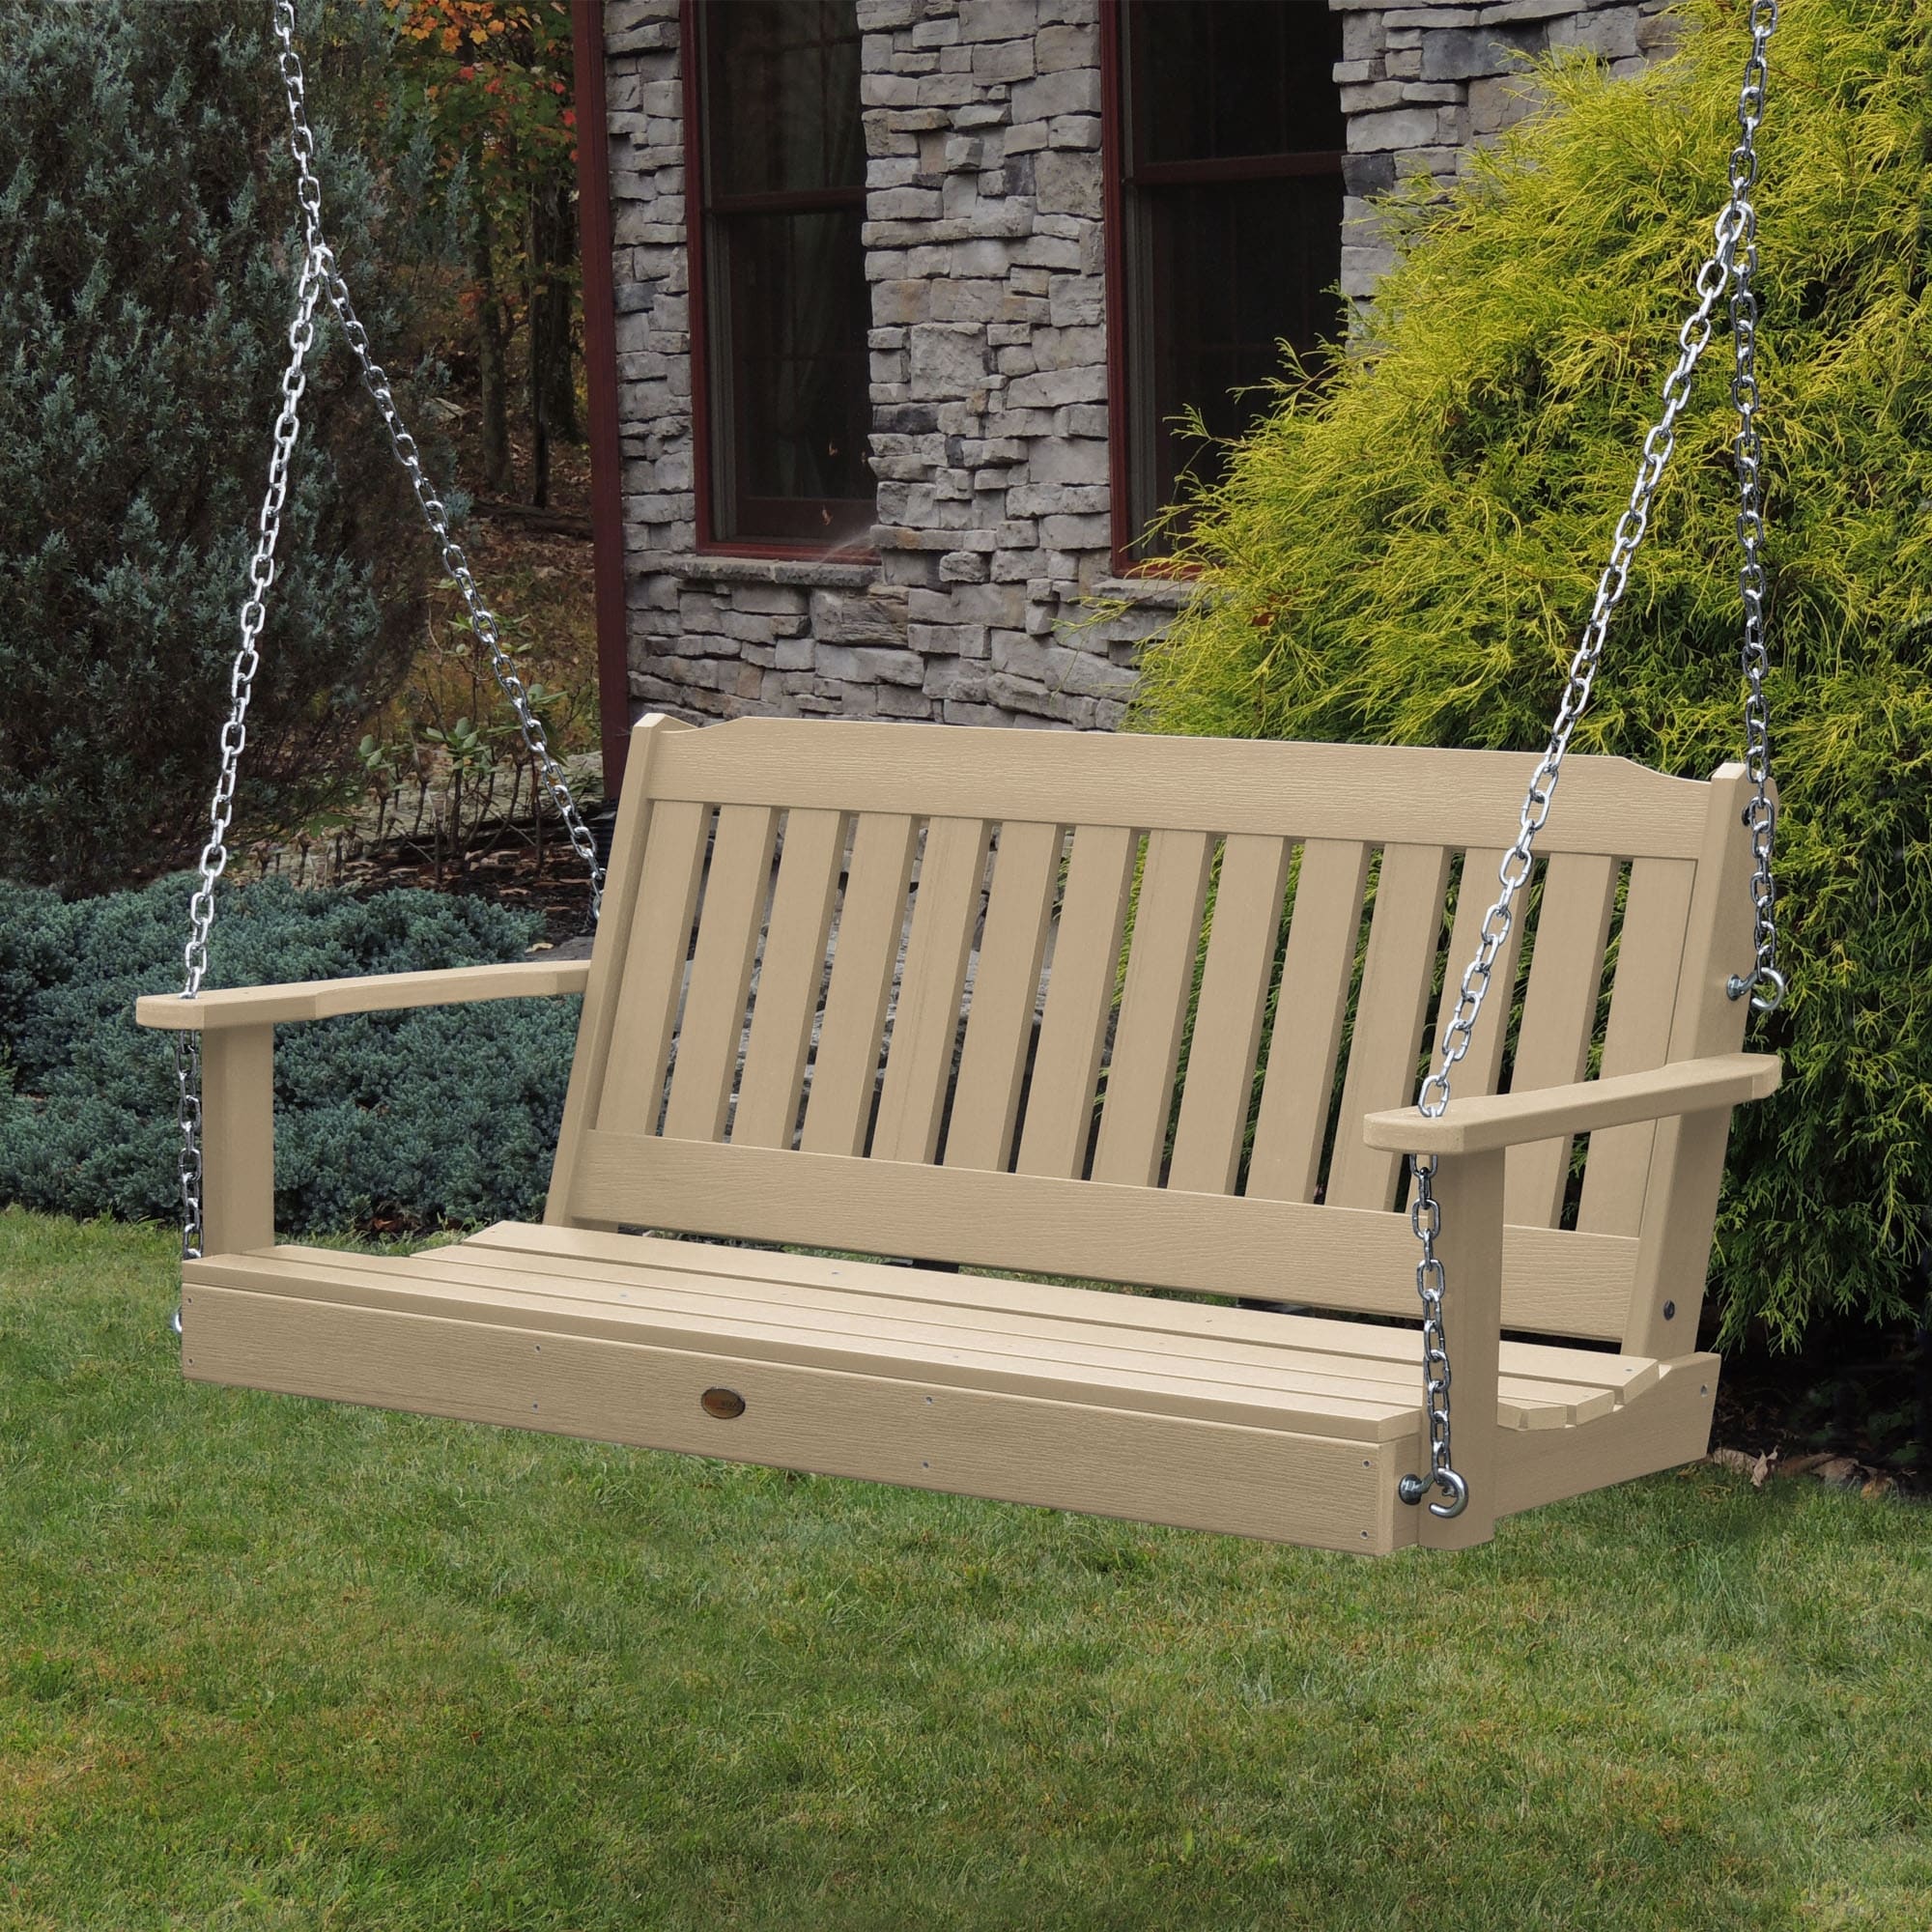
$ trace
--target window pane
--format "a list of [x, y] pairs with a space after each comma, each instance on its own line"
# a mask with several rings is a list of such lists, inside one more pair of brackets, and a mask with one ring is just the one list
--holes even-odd
[[873, 478], [867, 459], [869, 405], [867, 339], [870, 308], [860, 236], [862, 209], [819, 213], [742, 214], [718, 219], [716, 282], [726, 306], [721, 336], [729, 361], [720, 373], [729, 393], [731, 478], [720, 509], [737, 508], [728, 535], [838, 542], [862, 534], [873, 521]]
[[1347, 134], [1331, 69], [1341, 55], [1341, 16], [1330, 13], [1324, 0], [1136, 0], [1126, 11], [1131, 73], [1132, 159], [1136, 162], [1166, 162], [1344, 149]]
[[[1282, 341], [1306, 355], [1343, 331], [1340, 278], [1343, 186], [1339, 166], [1293, 157], [1337, 155], [1347, 140], [1332, 67], [1340, 55], [1340, 19], [1320, 0], [1122, 0], [1122, 86], [1129, 127], [1122, 185], [1127, 517], [1136, 535], [1183, 491], [1183, 476], [1211, 482], [1223, 459], [1211, 440], [1182, 436], [1175, 417], [1198, 411], [1212, 439], [1237, 437], [1267, 407], [1266, 383], [1283, 375]], [[1162, 543], [1140, 539], [1136, 555], [1157, 554]], [[1221, 163], [1207, 178], [1188, 163]]]
[[719, 196], [864, 186], [865, 162], [860, 96], [860, 39], [853, 0], [710, 0], [705, 20], [711, 193]]
[[1218, 452], [1182, 433], [1173, 419], [1183, 410], [1198, 410], [1212, 438], [1238, 436], [1266, 406], [1267, 397], [1254, 388], [1285, 373], [1279, 344], [1284, 338], [1305, 355], [1339, 331], [1339, 304], [1330, 291], [1340, 275], [1340, 183], [1323, 175], [1296, 177], [1161, 189], [1144, 196], [1139, 226], [1148, 270], [1142, 310], [1148, 341], [1141, 373], [1151, 391], [1153, 508], [1173, 499], [1179, 475], [1211, 476], [1219, 468]]

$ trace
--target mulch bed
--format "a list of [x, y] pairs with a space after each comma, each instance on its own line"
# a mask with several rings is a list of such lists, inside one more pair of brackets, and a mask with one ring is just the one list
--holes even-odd
[[538, 911], [545, 920], [542, 943], [552, 947], [590, 933], [589, 885], [583, 865], [560, 831], [546, 838], [540, 868], [534, 845], [520, 835], [507, 837], [494, 849], [469, 854], [460, 870], [446, 862], [440, 870], [433, 855], [412, 845], [399, 844], [351, 860], [343, 867], [339, 883], [360, 893], [411, 887], [483, 898], [513, 909]]

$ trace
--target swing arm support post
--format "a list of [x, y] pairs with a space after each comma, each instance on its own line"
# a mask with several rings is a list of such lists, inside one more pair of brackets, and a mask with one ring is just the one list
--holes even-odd
[[201, 1045], [205, 1119], [202, 1247], [206, 1254], [241, 1253], [274, 1244], [273, 1024], [266, 1023], [204, 1031]]
[[274, 1245], [273, 1058], [275, 1026], [353, 1013], [410, 1009], [491, 1000], [583, 993], [590, 962], [572, 960], [553, 964], [521, 961], [403, 974], [206, 991], [191, 999], [174, 995], [146, 995], [136, 1001], [135, 1018], [142, 1027], [199, 1034], [204, 1118], [201, 1251], [207, 1255], [243, 1253]]

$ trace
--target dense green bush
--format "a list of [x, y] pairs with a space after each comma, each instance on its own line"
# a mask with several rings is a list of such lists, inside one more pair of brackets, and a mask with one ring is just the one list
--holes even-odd
[[[1359, 346], [1318, 395], [1297, 388], [1240, 444], [1181, 545], [1204, 589], [1147, 661], [1137, 719], [1154, 728], [1225, 734], [1539, 748], [1624, 499], [1724, 185], [1745, 41], [1738, 8], [1700, 8], [1677, 56], [1639, 78], [1615, 82], [1585, 63], [1548, 71], [1553, 102], [1443, 202], [1400, 201], [1406, 255], [1383, 285]], [[1784, 1093], [1739, 1117], [1717, 1260], [1727, 1338], [1759, 1320], [1782, 1342], [1829, 1311], [1889, 1317], [1905, 1307], [1932, 1200], [1932, 312], [1925, 298], [1932, 176], [1932, 8], [1923, 0], [1787, 0], [1772, 52], [1761, 191], [1762, 385], [1769, 481], [1776, 752], [1784, 803], [1778, 862], [1789, 1004], [1762, 1037], [1788, 1058]], [[1740, 692], [1728, 339], [1719, 327], [1577, 745], [1700, 777], [1738, 753]]]
[[[110, 0], [79, 8], [0, 0], [0, 872], [76, 894], [142, 878], [199, 850], [276, 407], [300, 249], [282, 94], [260, 0], [211, 0], [189, 9]], [[252, 717], [242, 809], [304, 810], [364, 707], [405, 668], [429, 560], [408, 495], [335, 331], [326, 325], [317, 339]], [[332, 68], [356, 69], [355, 46], [317, 60], [326, 212], [371, 333], [393, 347], [404, 337], [391, 262], [421, 247], [402, 164], [384, 164], [404, 214], [388, 220], [383, 185], [358, 154], [327, 136]]]
[[[344, 1230], [379, 1219], [411, 1228], [540, 1215], [560, 1117], [580, 1001], [553, 999], [343, 1018], [280, 1030], [276, 1055], [278, 1229], [285, 1234]], [[0, 885], [0, 1062], [11, 1063], [13, 1095], [0, 1083], [0, 1199], [69, 1213], [170, 1218], [177, 1212], [173, 1064], [166, 1037], [135, 1028], [131, 1010], [137, 993], [179, 990], [188, 880], [171, 876], [145, 890], [65, 903], [49, 890]], [[221, 891], [208, 983], [214, 986], [438, 968], [523, 957], [542, 922], [474, 899], [407, 890], [361, 898], [269, 881]]]

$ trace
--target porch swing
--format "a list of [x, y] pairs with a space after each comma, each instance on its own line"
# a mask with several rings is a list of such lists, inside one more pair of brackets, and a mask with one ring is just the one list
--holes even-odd
[[[1363, 1552], [1481, 1543], [1502, 1516], [1692, 1459], [1706, 1447], [1719, 1365], [1695, 1341], [1731, 1107], [1776, 1090], [1779, 1062], [1741, 1051], [1747, 1009], [1777, 1006], [1754, 351], [1755, 150], [1776, 0], [1754, 0], [1728, 199], [1545, 752], [1535, 754], [747, 718], [698, 730], [656, 717], [637, 728], [607, 877], [398, 412], [326, 239], [290, 0], [274, 9], [307, 243], [182, 994], [141, 999], [139, 1021], [175, 1034], [182, 1142], [184, 1367], [188, 1378]], [[593, 889], [592, 957], [208, 992], [201, 983], [318, 302], [332, 308]], [[274, 1242], [273, 1029], [336, 1014], [563, 993], [584, 998], [546, 1214], [403, 1260]], [[1747, 755], [1700, 783], [1569, 751], [1721, 294], [1734, 338]], [[1526, 975], [1520, 899], [1540, 851], [1546, 867]], [[1574, 1227], [1564, 1210], [1577, 1136], [1589, 1139]], [[1146, 1295], [1038, 1281], [1039, 1274], [1166, 1291]], [[1608, 975], [1601, 1076], [1584, 1080]], [[1408, 1101], [1434, 1003], [1433, 1068]], [[1333, 1311], [1269, 1314], [1240, 1296]]]

